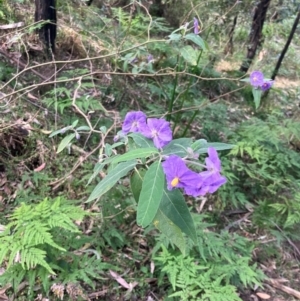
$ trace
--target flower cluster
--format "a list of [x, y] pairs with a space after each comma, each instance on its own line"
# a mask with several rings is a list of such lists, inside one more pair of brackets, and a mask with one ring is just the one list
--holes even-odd
[[[206, 170], [198, 173], [188, 168], [184, 159], [176, 155], [171, 155], [165, 158], [165, 160], [162, 164], [163, 169], [166, 176], [167, 183], [167, 187], [170, 191], [174, 188], [182, 188], [186, 194], [196, 197], [215, 192], [218, 188], [226, 182], [226, 178], [221, 175], [221, 163], [218, 157], [217, 151], [211, 147], [208, 150], [208, 156], [205, 160], [205, 165], [202, 165]], [[122, 128], [122, 134], [126, 135], [130, 132], [135, 132], [140, 133], [146, 137], [153, 140], [155, 146], [160, 150], [172, 140], [172, 133], [169, 122], [168, 122], [163, 119], [149, 118], [141, 111], [133, 111], [127, 113], [124, 120]], [[189, 163], [195, 163], [193, 160]]]
[[192, 196], [196, 197], [205, 195], [207, 193], [213, 193], [222, 185], [226, 183], [226, 178], [220, 175], [221, 167], [221, 163], [218, 157], [217, 151], [213, 148], [211, 146], [208, 150], [208, 156], [205, 160], [206, 165], [204, 167], [208, 170], [197, 173], [189, 169], [186, 165], [184, 159], [174, 155], [169, 156], [162, 164], [163, 169], [166, 176], [167, 182], [167, 187], [170, 191], [174, 188], [183, 188], [185, 193]]
[[147, 116], [143, 112], [139, 111], [134, 111], [126, 114], [122, 128], [122, 133], [126, 134], [130, 132], [136, 132], [140, 133], [146, 137], [153, 140], [155, 147], [161, 149], [169, 143], [172, 139], [172, 133], [169, 122], [165, 121], [164, 119], [150, 118], [147, 119]]
[[265, 91], [271, 88], [273, 84], [274, 81], [273, 80], [269, 80], [265, 79], [263, 73], [259, 71], [253, 71], [250, 75], [250, 84], [255, 88], [259, 88], [263, 91]]

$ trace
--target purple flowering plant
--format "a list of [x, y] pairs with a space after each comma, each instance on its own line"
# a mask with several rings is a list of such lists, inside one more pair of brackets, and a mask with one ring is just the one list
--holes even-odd
[[[151, 224], [158, 225], [168, 220], [177, 227], [174, 231], [179, 229], [190, 237], [196, 242], [196, 231], [185, 198], [190, 197], [201, 197], [215, 192], [226, 183], [226, 178], [221, 175], [221, 163], [216, 149], [229, 149], [233, 146], [221, 143], [211, 144], [202, 139], [195, 141], [189, 138], [183, 138], [173, 139], [170, 123], [162, 118], [151, 118], [141, 111], [131, 111], [126, 114], [122, 125], [122, 129], [114, 138], [114, 145], [106, 144], [105, 153], [96, 172], [106, 165], [110, 166], [106, 175], [93, 190], [87, 201], [99, 200], [101, 196], [118, 183], [122, 177], [130, 175], [131, 179], [130, 183], [132, 192], [137, 204], [137, 213], [136, 220], [138, 225], [146, 227]], [[126, 148], [119, 155], [116, 148], [121, 145]], [[208, 154], [203, 163], [199, 159], [200, 154]]]
[[256, 71], [251, 72], [250, 77], [242, 80], [241, 81], [249, 82], [252, 87], [252, 92], [254, 99], [255, 108], [257, 109], [260, 105], [260, 101], [261, 99], [262, 93], [270, 89], [272, 86], [274, 82], [273, 80], [264, 78], [264, 74], [260, 71], [254, 70]]
[[254, 71], [250, 74], [250, 78], [249, 78], [251, 86], [257, 89], [262, 89], [260, 90], [265, 91], [271, 88], [273, 84], [273, 80], [267, 79], [265, 79], [263, 73], [259, 71]]

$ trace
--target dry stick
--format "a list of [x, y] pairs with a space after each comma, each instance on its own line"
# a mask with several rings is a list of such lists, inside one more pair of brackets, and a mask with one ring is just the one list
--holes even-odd
[[275, 227], [280, 231], [287, 240], [289, 244], [293, 247], [297, 254], [300, 256], [300, 251], [296, 245], [287, 237], [283, 231], [276, 223], [272, 222]]
[[300, 292], [295, 290], [291, 288], [281, 284], [277, 281], [273, 279], [266, 279], [266, 281], [270, 283], [273, 287], [277, 288], [288, 294], [293, 296], [299, 299], [300, 299]]
[[231, 223], [223, 229], [227, 231], [231, 228], [236, 225], [239, 225], [241, 222], [246, 220], [252, 213], [253, 212], [249, 212], [246, 214], [240, 219]]
[[68, 63], [69, 64], [79, 62], [83, 62], [91, 60], [102, 59], [108, 58], [111, 57], [122, 54], [148, 44], [156, 42], [166, 42], [166, 40], [153, 40], [151, 41], [147, 41], [120, 51], [117, 51], [109, 54], [96, 56], [91, 58], [91, 57], [84, 58], [73, 60], [67, 61], [56, 61], [46, 62], [37, 66], [33, 66], [29, 67], [13, 77], [8, 81], [7, 81], [3, 87], [7, 86], [8, 84], [21, 74], [25, 72], [33, 69], [38, 67], [51, 65], [52, 64], [64, 64]]
[[[83, 77], [89, 76], [97, 74], [102, 74], [123, 75], [121, 76], [131, 75], [132, 77], [132, 73], [114, 72], [102, 71], [104, 72], [96, 71], [98, 72], [94, 72], [81, 76], [75, 77], [71, 79], [67, 79], [55, 81], [48, 81], [45, 83], [36, 84], [22, 88], [18, 90], [5, 95], [6, 96], [0, 97], [0, 101], [1, 99], [11, 96], [24, 91], [28, 91], [28, 89], [33, 89], [39, 86], [42, 86], [47, 84], [51, 84], [68, 82], [78, 80]], [[140, 76], [149, 77], [172, 76], [176, 75], [177, 74], [181, 74], [194, 77], [198, 79], [206, 80], [208, 81], [224, 79], [239, 81], [241, 79], [229, 78], [205, 78], [191, 73], [183, 72], [163, 72], [165, 73], [160, 73], [150, 74], [144, 73], [138, 75]], [[245, 87], [241, 87], [231, 91], [223, 94], [219, 96], [212, 99], [211, 98], [211, 102], [214, 102], [222, 97], [238, 91], [243, 89]], [[192, 107], [186, 108], [171, 112], [174, 113], [185, 111], [194, 110], [198, 108], [198, 106], [194, 106]], [[32, 67], [29, 67], [28, 70], [24, 70], [21, 72], [19, 74], [32, 69]], [[62, 61], [66, 64], [70, 62]], [[8, 83], [1, 87], [4, 88]], [[46, 65], [48, 64], [42, 64], [38, 66]], [[13, 77], [13, 79], [17, 77], [18, 75], [17, 75]], [[55, 63], [59, 63], [57, 62], [52, 62]]]
[[[54, 61], [48, 62], [35, 66], [33, 66], [29, 67], [13, 77], [8, 81], [5, 84], [2, 88], [3, 88], [20, 75], [25, 72], [33, 69], [38, 67], [45, 66], [53, 64], [69, 64], [77, 62], [83, 62], [91, 60], [102, 59], [108, 58], [111, 57], [118, 55], [151, 43], [160, 42], [166, 42], [168, 41], [164, 39], [162, 40], [149, 40], [147, 41], [120, 51], [117, 51], [109, 54], [92, 57], [90, 57], [79, 59], [67, 61]], [[211, 80], [226, 79], [224, 78], [203, 78], [199, 76], [196, 76], [196, 75], [183, 72], [178, 73], [182, 73], [196, 77], [200, 79]], [[120, 73], [114, 72], [102, 72], [109, 74], [109, 73], [117, 75], [119, 74], [122, 75], [126, 75], [126, 73], [118, 72]], [[165, 73], [165, 74], [160, 73], [159, 76], [166, 75], [171, 75], [170, 71]], [[141, 76], [153, 76], [152, 74], [138, 74]], [[133, 75], [132, 73], [128, 73], [129, 75]], [[154, 76], [157, 75], [155, 72]], [[238, 80], [236, 79], [230, 79], [233, 80]], [[171, 73], [174, 75], [174, 72]]]
[[92, 132], [101, 134], [103, 132], [95, 130], [90, 122], [89, 118], [84, 114], [76, 104], [77, 94], [78, 96], [78, 91], [81, 86], [82, 77], [80, 77], [78, 81], [78, 85], [75, 90], [74, 93], [72, 102], [72, 106], [75, 108], [78, 113], [84, 117], [88, 125]]
[[82, 163], [86, 160], [100, 148], [105, 146], [105, 140], [110, 131], [116, 126], [114, 124], [109, 128], [105, 134], [104, 134], [100, 131], [95, 130], [91, 124], [88, 118], [79, 108], [76, 104], [76, 98], [78, 93], [78, 89], [79, 89], [81, 85], [81, 81], [82, 77], [80, 77], [78, 86], [75, 91], [73, 96], [73, 100], [72, 104], [74, 107], [78, 112], [80, 114], [84, 117], [88, 124], [92, 132], [101, 134], [101, 140], [97, 147], [95, 148], [90, 152], [85, 155], [80, 157], [77, 161], [74, 166], [68, 174], [59, 179], [55, 181], [50, 183], [51, 186], [56, 185], [51, 189], [55, 190], [61, 185], [62, 185], [67, 178], [71, 176], [71, 175], [78, 167], [82, 165]]

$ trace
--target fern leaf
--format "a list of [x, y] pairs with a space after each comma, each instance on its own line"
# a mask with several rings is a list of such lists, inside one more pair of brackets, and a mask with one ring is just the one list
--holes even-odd
[[47, 262], [45, 260], [46, 256], [46, 252], [43, 250], [36, 248], [28, 248], [21, 251], [21, 264], [24, 269], [30, 269], [36, 267], [36, 265], [40, 265], [47, 269], [49, 273], [54, 274], [56, 273], [51, 269], [51, 268]]

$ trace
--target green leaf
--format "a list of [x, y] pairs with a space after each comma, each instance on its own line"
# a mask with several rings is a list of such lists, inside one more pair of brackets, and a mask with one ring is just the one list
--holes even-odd
[[106, 126], [101, 126], [100, 129], [101, 132], [105, 134], [107, 131], [107, 130]]
[[75, 128], [77, 125], [79, 121], [80, 120], [75, 120], [72, 124], [72, 128]]
[[180, 53], [186, 62], [193, 66], [196, 66], [197, 64], [198, 57], [199, 55], [199, 51], [195, 50], [192, 46], [188, 45], [180, 49]]
[[164, 188], [165, 178], [161, 164], [161, 162], [154, 162], [147, 171], [144, 177], [142, 188], [140, 193], [138, 205], [137, 210], [137, 223], [143, 227], [148, 226], [153, 220], [156, 214], [159, 207], [163, 192]]
[[181, 34], [172, 33], [172, 34], [167, 37], [169, 37], [169, 41], [177, 41], [181, 40], [182, 36]]
[[49, 138], [52, 138], [53, 136], [57, 136], [56, 135], [65, 133], [67, 131], [72, 128], [72, 126], [69, 126], [65, 127], [61, 129], [54, 131], [49, 135]]
[[176, 245], [180, 250], [183, 255], [185, 255], [186, 246], [186, 242], [184, 238], [183, 234], [179, 227], [174, 224], [163, 212], [159, 209], [153, 221], [154, 226], [168, 238], [172, 244]]
[[255, 108], [258, 109], [259, 105], [260, 107], [260, 103], [262, 92], [262, 90], [254, 88], [253, 87], [252, 92], [254, 99]]
[[118, 146], [124, 145], [124, 142], [117, 142], [113, 144], [110, 146], [113, 148], [119, 147]]
[[90, 202], [93, 200], [97, 199], [102, 195], [112, 188], [119, 180], [121, 178], [124, 176], [131, 170], [135, 167], [137, 162], [135, 161], [130, 161], [126, 162], [120, 163], [118, 165], [109, 171], [109, 172], [103, 180], [99, 182], [97, 186], [94, 189], [86, 202]]
[[81, 126], [76, 129], [78, 131], [90, 131], [91, 130], [89, 126]]
[[186, 148], [191, 147], [192, 141], [192, 139], [190, 138], [178, 138], [180, 139], [175, 139], [170, 142], [163, 150], [163, 155], [176, 155], [182, 157], [186, 156], [187, 154]]
[[200, 139], [196, 141], [191, 145], [191, 147], [194, 152], [200, 153], [207, 153], [207, 149], [210, 147], [212, 147], [216, 149], [218, 151], [222, 150], [226, 150], [231, 149], [235, 147], [235, 145], [231, 144], [222, 143], [216, 142], [209, 143], [204, 139]]
[[147, 170], [145, 169], [138, 169], [140, 170], [136, 170], [131, 177], [130, 182], [132, 192], [136, 202], [138, 202], [141, 190], [142, 189], [143, 179]]
[[105, 154], [108, 158], [109, 157], [112, 155], [112, 148], [110, 144], [106, 143], [105, 146]]
[[145, 158], [150, 156], [153, 154], [159, 154], [158, 150], [157, 149], [153, 147], [148, 147], [150, 148], [141, 148], [132, 150], [116, 158], [112, 161], [112, 163], [116, 163], [124, 161], [127, 161], [139, 158]]
[[193, 33], [192, 33], [185, 35], [184, 39], [185, 38], [186, 40], [190, 40], [191, 41], [202, 48], [203, 50], [207, 50], [208, 49], [208, 45], [207, 44], [200, 36]]
[[188, 235], [196, 244], [197, 242], [197, 238], [195, 226], [192, 218], [184, 198], [182, 194], [178, 189], [174, 189], [170, 191], [165, 188], [163, 194], [162, 200], [161, 200], [159, 208], [165, 216], [171, 220], [175, 225], [181, 229], [181, 231]]
[[129, 137], [133, 138], [134, 142], [140, 147], [143, 148], [154, 147], [154, 144], [152, 140], [147, 138], [142, 135], [138, 133], [132, 133], [128, 135]]
[[90, 177], [87, 184], [86, 185], [86, 186], [90, 184], [92, 181], [92, 180], [96, 178], [102, 170], [104, 166], [110, 163], [111, 163], [111, 161], [115, 159], [115, 158], [119, 155], [112, 157], [110, 157], [101, 162], [96, 163], [96, 165], [94, 167], [92, 176]]
[[73, 133], [65, 137], [64, 138], [60, 143], [59, 145], [56, 153], [58, 154], [59, 153], [69, 145], [73, 138], [74, 140], [75, 136], [75, 133]]

